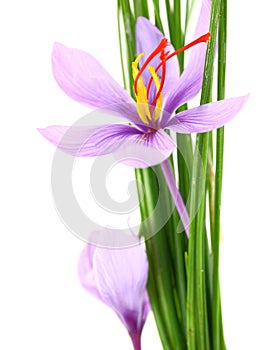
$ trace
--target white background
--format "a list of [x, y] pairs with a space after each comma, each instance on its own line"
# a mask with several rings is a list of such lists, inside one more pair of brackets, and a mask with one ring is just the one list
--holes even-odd
[[[54, 207], [50, 187], [51, 162], [54, 152], [54, 148], [37, 133], [36, 128], [54, 124], [71, 124], [89, 110], [70, 99], [58, 87], [51, 73], [51, 51], [53, 42], [58, 41], [70, 46], [84, 49], [97, 57], [114, 77], [121, 83], [116, 21], [116, 1], [112, 0], [35, 1], [10, 1], [1, 7], [0, 15], [1, 51], [0, 79], [1, 89], [1, 205], [1, 233], [0, 256], [1, 280], [0, 347], [5, 350], [16, 349], [117, 349], [130, 350], [132, 346], [124, 328], [113, 312], [85, 292], [80, 286], [77, 276], [77, 260], [84, 243], [72, 235], [61, 221]], [[255, 276], [256, 258], [254, 253], [255, 235], [255, 124], [255, 58], [254, 49], [255, 37], [253, 1], [230, 1], [229, 16], [229, 43], [228, 48], [227, 97], [251, 93], [250, 100], [238, 116], [226, 128], [225, 167], [223, 202], [223, 235], [221, 269], [224, 320], [227, 348], [231, 350], [256, 349], [255, 326], [256, 303], [255, 299], [256, 291]], [[152, 315], [150, 315], [143, 334], [143, 349], [161, 349]], [[119, 188], [121, 192], [132, 173], [126, 170], [127, 174]]]

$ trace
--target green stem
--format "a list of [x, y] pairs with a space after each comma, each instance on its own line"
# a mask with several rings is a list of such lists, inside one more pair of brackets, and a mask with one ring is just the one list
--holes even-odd
[[213, 245], [214, 225], [214, 205], [215, 197], [214, 199], [215, 185], [215, 176], [213, 164], [214, 160], [213, 149], [213, 131], [209, 132], [209, 150], [208, 155], [207, 176], [207, 188], [209, 195], [209, 212], [210, 228], [211, 244], [211, 248]]
[[205, 207], [205, 190], [206, 164], [208, 149], [208, 139], [207, 134], [197, 136], [197, 148], [201, 152], [196, 152], [194, 158], [194, 162], [191, 193], [191, 212], [195, 212], [195, 210], [198, 206], [198, 200], [201, 201], [198, 211], [190, 227], [190, 233], [188, 257], [188, 297], [187, 301], [188, 347], [189, 350], [204, 350], [209, 349], [209, 331], [207, 325], [206, 294], [205, 275], [205, 233], [204, 229]]
[[153, 2], [154, 7], [155, 21], [156, 25], [160, 30], [163, 34], [164, 32], [164, 30], [163, 25], [161, 19], [160, 13], [159, 0], [152, 0]]
[[135, 17], [136, 18], [140, 16], [145, 16], [143, 17], [149, 18], [148, 4], [147, 0], [140, 1], [136, 0], [133, 0], [134, 9]]
[[[225, 345], [222, 326], [221, 303], [220, 296], [219, 273], [219, 256], [220, 234], [221, 226], [220, 224], [221, 208], [222, 184], [223, 172], [224, 140], [224, 127], [217, 130], [216, 151], [216, 160], [215, 200], [214, 223], [213, 250], [213, 307], [212, 324], [214, 337], [213, 341], [214, 349], [218, 349], [225, 350]], [[218, 89], [217, 94], [218, 100], [225, 99], [225, 83], [226, 61], [226, 52], [227, 30], [227, 0], [222, 0], [221, 7], [219, 25], [218, 52]]]
[[[177, 152], [177, 156], [179, 175], [179, 186], [180, 192], [186, 204], [187, 200], [188, 201], [190, 193], [191, 180], [191, 176], [193, 160], [193, 155], [192, 142], [191, 135], [181, 134], [177, 134], [177, 146], [178, 150]], [[180, 111], [183, 109], [187, 109], [185, 105], [184, 108], [178, 110]]]
[[[155, 255], [157, 255], [156, 250], [157, 250], [156, 237], [151, 237], [153, 238], [147, 240], [146, 245], [146, 249], [148, 253], [149, 270], [148, 281], [148, 290], [149, 298], [151, 302], [151, 308], [154, 314], [155, 319], [159, 334], [163, 344], [166, 344], [165, 349], [168, 350], [169, 337], [167, 333], [163, 316], [162, 306], [160, 297], [161, 293], [159, 292], [160, 286], [158, 282], [159, 275], [158, 270], [158, 262], [154, 258]], [[138, 185], [138, 183], [144, 183], [143, 173], [140, 169], [135, 169], [139, 200], [141, 204], [144, 195], [141, 189]], [[147, 218], [149, 210], [148, 205], [144, 205], [140, 204], [140, 210], [142, 218]], [[143, 236], [144, 234], [142, 224], [140, 230], [140, 235]]]
[[167, 18], [169, 33], [171, 43], [172, 41], [172, 35], [174, 31], [174, 14], [172, 9], [171, 8], [170, 4], [170, 0], [165, 0], [165, 3]]
[[[194, 158], [191, 192], [191, 213], [195, 212], [197, 206], [198, 200], [201, 200], [197, 214], [191, 224], [190, 231], [188, 262], [188, 296], [187, 300], [188, 350], [206, 350], [210, 349], [210, 336], [208, 323], [207, 304], [207, 298], [206, 279], [205, 272], [206, 268], [205, 249], [206, 239], [205, 234], [205, 212], [206, 190], [206, 177], [209, 137], [209, 133], [197, 134], [196, 149], [199, 151], [195, 153]], [[211, 89], [213, 77], [213, 67], [215, 46], [218, 21], [221, 0], [217, 0], [212, 2], [210, 25], [211, 36], [207, 48], [201, 98], [201, 105], [210, 102], [211, 94]]]
[[[142, 219], [141, 233], [145, 237], [145, 241], [149, 263], [149, 271], [150, 277], [148, 287], [151, 305], [154, 312], [157, 312], [156, 320], [161, 319], [161, 324], [157, 324], [159, 332], [164, 348], [172, 350], [176, 349], [185, 349], [185, 344], [175, 303], [173, 279], [174, 273], [174, 267], [170, 258], [171, 254], [168, 242], [168, 236], [170, 232], [169, 222], [158, 232], [151, 238], [147, 239], [147, 233], [154, 233], [154, 227], [158, 227], [158, 223], [164, 222], [165, 218], [169, 216], [169, 212], [166, 206], [166, 195], [169, 195], [161, 171], [159, 167], [155, 167], [154, 170], [149, 168], [141, 170], [136, 169], [137, 177], [137, 181], [142, 180], [144, 188], [144, 193], [140, 193], [140, 187], [138, 187], [140, 203], [144, 203], [141, 211]], [[161, 206], [157, 215], [154, 215], [154, 220], [152, 224], [146, 220], [155, 211], [156, 203]], [[156, 191], [151, 191], [153, 187]], [[167, 343], [164, 341], [168, 339]]]
[[188, 238], [189, 233], [188, 228], [189, 222], [189, 218], [186, 207], [181, 196], [177, 187], [175, 179], [170, 162], [167, 158], [161, 165], [162, 171], [164, 175], [166, 183], [169, 189], [170, 194], [175, 208], [177, 209], [172, 212], [171, 208], [168, 207], [168, 203], [166, 204], [169, 211], [172, 215], [172, 219], [171, 221], [172, 225], [171, 231], [168, 235], [170, 243], [171, 251], [171, 255], [174, 261], [175, 281], [177, 288], [178, 301], [181, 321], [184, 337], [186, 333], [186, 295], [185, 262], [185, 250], [183, 233], [178, 232], [178, 219], [177, 212], [181, 220]]
[[[181, 23], [181, 9], [180, 0], [174, 0], [174, 18], [175, 34], [173, 45], [177, 48], [184, 46], [184, 34], [182, 30]], [[181, 72], [183, 71], [184, 67], [184, 52], [182, 52], [177, 56], [179, 63]]]
[[[170, 257], [173, 262], [175, 275], [174, 274], [174, 278], [177, 290], [177, 301], [179, 305], [178, 309], [180, 314], [181, 324], [183, 330], [184, 338], [186, 335], [186, 293], [187, 289], [186, 276], [186, 258], [188, 242], [188, 239], [185, 232], [179, 233], [177, 229], [180, 221], [178, 213], [173, 200], [165, 205], [168, 209], [168, 212], [172, 213], [170, 224], [170, 231], [168, 237], [171, 253]], [[171, 155], [170, 160], [170, 168], [174, 169], [173, 157]], [[175, 184], [176, 183], [174, 173], [172, 170], [171, 175]]]
[[188, 26], [190, 19], [191, 15], [194, 5], [195, 0], [189, 1], [191, 0], [186, 0], [186, 10], [185, 25], [185, 29], [184, 31], [186, 36]]
[[[127, 78], [125, 82], [126, 83], [126, 87], [129, 91], [132, 96], [133, 96], [132, 82], [131, 67], [131, 63], [134, 59], [136, 55], [135, 29], [135, 19], [132, 13], [129, 0], [118, 0], [118, 7], [119, 19], [122, 16], [125, 35], [126, 48], [127, 54], [126, 53], [127, 59], [126, 61], [127, 65], [127, 70], [126, 68], [128, 80]], [[121, 43], [121, 35], [119, 35], [119, 43]], [[123, 56], [121, 56], [122, 62], [124, 62], [123, 60]], [[122, 64], [124, 68], [124, 63], [122, 63]], [[122, 48], [122, 44], [120, 47]]]
[[187, 249], [187, 242], [188, 240], [186, 234], [183, 232], [177, 234], [177, 229], [179, 222], [179, 217], [175, 208], [172, 215], [173, 220], [170, 220], [170, 224], [173, 224], [168, 235], [169, 244], [171, 253], [170, 257], [173, 262], [174, 268], [174, 274], [175, 283], [177, 290], [177, 301], [178, 305], [177, 308], [180, 315], [181, 325], [183, 333], [184, 339], [186, 336], [186, 289], [187, 291], [186, 284], [186, 274], [185, 257]]
[[126, 90], [128, 87], [128, 85], [126, 79], [124, 63], [123, 50], [122, 40], [121, 35], [121, 23], [120, 19], [121, 15], [121, 6], [120, 1], [118, 1], [117, 12], [118, 30], [118, 32], [119, 48], [121, 63], [122, 74], [124, 87]]

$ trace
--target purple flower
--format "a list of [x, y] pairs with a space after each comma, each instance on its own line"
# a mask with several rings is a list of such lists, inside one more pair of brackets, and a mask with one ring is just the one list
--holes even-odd
[[[132, 340], [135, 350], [141, 350], [140, 343], [141, 333], [150, 308], [146, 287], [148, 272], [148, 263], [145, 251], [139, 243], [139, 239], [134, 236], [133, 241], [135, 245], [131, 247], [123, 249], [110, 249], [87, 244], [81, 254], [78, 267], [79, 276], [82, 286], [89, 292], [114, 310], [127, 329]], [[93, 238], [100, 241], [105, 232], [95, 232]], [[108, 232], [108, 244], [114, 233]]]
[[103, 125], [93, 127], [83, 126], [50, 126], [44, 129], [39, 129], [42, 135], [63, 151], [73, 155], [82, 157], [103, 155], [109, 153], [114, 153], [120, 158], [131, 158], [130, 165], [137, 167], [144, 167], [151, 166], [161, 163], [168, 158], [176, 146], [174, 140], [164, 131], [169, 129], [179, 133], [199, 133], [209, 131], [222, 126], [234, 117], [247, 100], [247, 96], [233, 98], [211, 103], [184, 111], [174, 115], [176, 109], [196, 96], [201, 89], [206, 48], [207, 35], [202, 35], [208, 32], [210, 12], [210, 0], [203, 0], [201, 11], [196, 29], [195, 37], [200, 39], [190, 45], [190, 57], [184, 72], [180, 75], [177, 57], [172, 46], [158, 29], [143, 17], [138, 18], [136, 28], [137, 51], [139, 55], [132, 64], [132, 68], [135, 84], [136, 103], [126, 91], [112, 78], [96, 59], [89, 54], [80, 50], [68, 48], [61, 44], [55, 43], [52, 57], [53, 73], [58, 84], [70, 97], [79, 102], [94, 108], [102, 108], [112, 114], [126, 118], [125, 124], [120, 123]]

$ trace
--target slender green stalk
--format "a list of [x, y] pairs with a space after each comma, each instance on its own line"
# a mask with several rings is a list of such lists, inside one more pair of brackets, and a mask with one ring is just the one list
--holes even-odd
[[[205, 224], [205, 201], [206, 197], [204, 194], [202, 201], [197, 217], [196, 238], [196, 279], [199, 287], [196, 294], [198, 315], [197, 316], [199, 324], [199, 335], [198, 342], [199, 346], [198, 349], [209, 349], [210, 347], [209, 343], [210, 339], [206, 306], [206, 295], [205, 276], [203, 271], [205, 271], [205, 263], [203, 243], [205, 240], [204, 228]], [[206, 57], [204, 78], [202, 87], [201, 104], [210, 102], [211, 98], [211, 94], [213, 73], [214, 53], [220, 8], [221, 0], [217, 0], [212, 3], [212, 8], [210, 26], [211, 38], [209, 42]], [[199, 151], [201, 155], [204, 169], [203, 168], [202, 185], [202, 193], [205, 194], [206, 184], [206, 172], [208, 152], [209, 137], [209, 133], [204, 134], [199, 134], [197, 137], [197, 143]], [[197, 165], [195, 160], [195, 162], [195, 168]], [[215, 338], [214, 333], [212, 338]]]
[[[193, 158], [192, 142], [191, 135], [181, 134], [177, 134], [177, 149], [178, 147], [177, 155], [179, 175], [179, 186], [180, 192], [185, 202], [187, 202], [189, 198], [190, 193], [191, 181], [191, 177]], [[185, 105], [184, 108], [180, 108], [179, 111], [186, 109], [187, 109]]]
[[214, 54], [216, 42], [216, 38], [218, 25], [219, 16], [221, 0], [214, 0], [216, 1], [212, 1], [212, 6], [210, 22], [210, 26], [209, 30], [211, 34], [208, 44], [207, 48], [205, 64], [204, 74], [202, 86], [202, 90], [200, 104], [203, 104], [208, 103], [211, 97], [212, 85], [213, 74], [214, 64]]
[[[184, 46], [184, 34], [182, 30], [181, 21], [181, 7], [180, 0], [174, 0], [174, 13], [175, 33], [175, 39], [173, 38], [174, 40], [173, 45], [177, 48]], [[184, 52], [181, 52], [178, 56], [179, 63], [181, 71], [183, 71], [184, 67]]]
[[[150, 300], [154, 300], [154, 302], [150, 304], [154, 315], [159, 334], [163, 344], [167, 345], [163, 348], [167, 349], [165, 350], [172, 349], [168, 346], [169, 342], [169, 338], [168, 334], [165, 329], [165, 323], [163, 319], [163, 308], [161, 302], [159, 290], [159, 286], [157, 276], [159, 275], [157, 261], [153, 259], [154, 254], [150, 253], [148, 256], [149, 265], [148, 288], [148, 292]], [[150, 252], [157, 250], [157, 246], [155, 243], [156, 237], [151, 237], [153, 238], [147, 240], [146, 249]], [[149, 210], [148, 206], [146, 205], [140, 205], [141, 218], [147, 218]], [[143, 176], [143, 172], [136, 170], [136, 174], [137, 186], [140, 182], [142, 185], [144, 181]], [[142, 191], [141, 193], [141, 188], [138, 185], [138, 195], [141, 203], [144, 195]], [[141, 224], [140, 231], [140, 236], [144, 236], [144, 229]]]
[[172, 33], [174, 33], [174, 14], [172, 9], [170, 5], [170, 0], [165, 0], [165, 5], [167, 17], [169, 33], [170, 39], [172, 43]]
[[160, 29], [163, 34], [164, 32], [164, 30], [160, 14], [160, 11], [159, 0], [152, 0], [153, 2], [154, 7], [155, 19], [156, 26]]
[[186, 8], [185, 25], [185, 30], [184, 28], [185, 36], [187, 31], [188, 26], [192, 11], [194, 6], [195, 0], [186, 0]]
[[158, 270], [154, 260], [151, 256], [152, 256], [152, 252], [156, 248], [155, 237], [147, 241], [146, 249], [151, 253], [148, 256], [149, 266], [148, 285], [148, 289], [149, 299], [154, 300], [153, 304], [151, 301], [151, 308], [153, 312], [160, 338], [162, 342], [164, 350], [172, 350], [171, 343], [169, 337], [168, 331], [166, 327], [165, 321], [163, 317], [163, 305], [161, 302], [161, 293], [159, 293], [159, 288], [158, 281], [156, 277], [158, 273]]
[[[176, 185], [175, 176], [174, 178], [172, 167], [168, 159], [161, 164], [161, 168], [163, 173], [172, 198], [173, 203], [177, 210], [173, 214], [172, 212], [173, 218], [172, 222], [174, 225], [169, 233], [168, 237], [170, 238], [171, 244], [173, 249], [171, 249], [174, 260], [175, 277], [175, 281], [177, 286], [178, 299], [179, 303], [179, 307], [181, 315], [181, 321], [183, 329], [184, 335], [186, 334], [186, 294], [185, 271], [184, 248], [184, 241], [181, 233], [177, 234], [178, 221], [179, 219], [176, 214], [179, 213], [179, 217], [182, 218], [182, 224], [186, 226], [189, 222], [187, 211]], [[187, 228], [185, 227], [185, 232], [189, 235]], [[168, 207], [169, 212], [172, 213], [171, 208]]]
[[140, 16], [145, 16], [143, 17], [149, 18], [149, 15], [148, 4], [147, 0], [141, 1], [133, 0], [134, 9], [135, 17], [136, 18]]
[[[207, 325], [206, 294], [205, 275], [205, 232], [203, 228], [204, 226], [205, 210], [205, 194], [206, 161], [202, 160], [207, 159], [208, 147], [208, 138], [199, 137], [197, 140], [197, 149], [201, 151], [195, 153], [194, 162], [192, 181], [191, 198], [191, 212], [194, 212], [198, 205], [197, 201], [201, 199], [201, 202], [196, 216], [192, 223], [191, 222], [188, 257], [188, 293], [187, 302], [188, 348], [190, 350], [204, 350], [209, 349], [209, 331]], [[203, 166], [201, 165], [201, 161], [203, 162]]]
[[123, 48], [121, 36], [121, 19], [120, 21], [121, 14], [122, 8], [121, 10], [121, 5], [120, 1], [118, 1], [117, 12], [118, 30], [119, 49], [120, 53], [121, 65], [122, 73], [124, 88], [127, 89], [128, 89], [128, 84], [126, 80], [125, 69], [124, 65]]
[[170, 258], [173, 262], [174, 270], [174, 277], [175, 283], [177, 290], [177, 309], [180, 316], [180, 321], [183, 334], [185, 340], [186, 334], [186, 293], [187, 287], [186, 278], [186, 274], [185, 257], [187, 249], [187, 242], [188, 240], [185, 233], [177, 233], [177, 229], [179, 222], [179, 217], [175, 208], [172, 214], [173, 220], [170, 220], [170, 224], [173, 224], [168, 235], [168, 239], [170, 247], [171, 254]]
[[[156, 320], [161, 317], [161, 322], [164, 326], [159, 331], [164, 348], [169, 349], [185, 349], [185, 340], [183, 336], [177, 311], [174, 294], [174, 289], [175, 285], [173, 285], [174, 267], [170, 258], [171, 254], [168, 243], [168, 236], [170, 232], [169, 222], [155, 236], [146, 240], [146, 247], [149, 260], [149, 268], [151, 279], [149, 280], [149, 295], [152, 296], [152, 290], [154, 291], [153, 300], [152, 300], [153, 312], [158, 304], [157, 316]], [[166, 207], [165, 192], [168, 194], [168, 190], [164, 181], [162, 173], [158, 166], [153, 169], [146, 169], [142, 172], [137, 170], [137, 180], [142, 180], [144, 188], [144, 201], [143, 198], [143, 193], [139, 193], [140, 202], [144, 202], [142, 214], [142, 226], [141, 228], [143, 236], [147, 237], [147, 233], [151, 233], [157, 223], [163, 221], [163, 218], [168, 217], [169, 213], [169, 207]], [[147, 225], [147, 219], [155, 210], [156, 203], [160, 201], [161, 210], [155, 215], [153, 227]], [[146, 191], [150, 188], [154, 188], [158, 191]], [[164, 339], [168, 339], [168, 343], [164, 343]], [[155, 284], [150, 286], [151, 281]], [[162, 184], [160, 189], [158, 184]], [[161, 192], [161, 197], [158, 196]], [[158, 176], [155, 175], [154, 170]]]
[[[213, 309], [212, 322], [214, 338], [213, 340], [214, 348], [223, 350], [226, 349], [223, 335], [220, 294], [219, 277], [219, 256], [220, 234], [221, 226], [220, 228], [221, 205], [222, 186], [223, 168], [224, 142], [224, 127], [217, 130], [216, 153], [216, 164], [215, 197], [214, 226], [213, 249]], [[226, 61], [226, 52], [227, 30], [227, 0], [222, 0], [221, 7], [219, 25], [218, 52], [218, 89], [217, 94], [218, 100], [225, 99], [225, 83]]]
[[207, 190], [209, 194], [209, 211], [210, 229], [211, 243], [211, 247], [213, 246], [214, 226], [214, 205], [215, 197], [214, 199], [215, 187], [215, 183], [214, 162], [213, 141], [213, 131], [209, 132], [209, 149], [208, 156], [207, 177]]
[[185, 24], [184, 32], [185, 36], [187, 32], [187, 29], [189, 21], [190, 15], [190, 11], [189, 0], [186, 0], [186, 5]]
[[[198, 200], [201, 200], [199, 209], [194, 219], [191, 224], [190, 231], [190, 237], [188, 259], [188, 296], [187, 300], [188, 350], [206, 350], [210, 349], [210, 335], [208, 322], [207, 307], [206, 279], [205, 272], [206, 267], [205, 250], [205, 244], [206, 240], [205, 233], [205, 221], [206, 177], [209, 137], [209, 133], [197, 134], [196, 147], [198, 151], [194, 156], [191, 199], [191, 212], [195, 212]], [[216, 37], [221, 0], [216, 0], [212, 2], [210, 26], [211, 37], [208, 44], [205, 63], [204, 77], [202, 87], [201, 104], [210, 102], [212, 81], [213, 77], [213, 66]]]
[[[127, 75], [128, 79], [126, 81], [126, 87], [133, 96], [132, 84], [131, 65], [131, 63], [134, 59], [136, 55], [135, 31], [135, 19], [133, 14], [132, 13], [130, 4], [129, 0], [118, 0], [119, 16], [119, 19], [122, 13], [122, 16], [125, 33], [125, 39], [127, 52], [126, 56], [127, 60], [126, 59], [127, 67]], [[122, 41], [121, 36], [119, 31], [119, 43], [123, 42]], [[121, 64], [124, 66], [124, 63]], [[122, 44], [120, 47], [122, 48]], [[121, 58], [123, 59], [122, 55]]]

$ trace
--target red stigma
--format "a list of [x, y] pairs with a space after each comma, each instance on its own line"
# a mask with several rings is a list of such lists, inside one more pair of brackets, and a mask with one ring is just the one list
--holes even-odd
[[190, 43], [179, 49], [167, 56], [166, 60], [170, 59], [171, 58], [179, 53], [184, 51], [200, 43], [206, 42], [208, 41], [210, 36], [210, 32], [208, 32]]
[[138, 81], [143, 72], [146, 68], [152, 59], [158, 54], [162, 52], [163, 52], [164, 48], [168, 45], [168, 40], [165, 38], [163, 38], [158, 46], [148, 57], [142, 66], [134, 81], [134, 89], [136, 96], [138, 93], [137, 87]]
[[[146, 68], [150, 61], [158, 54], [160, 54], [159, 58], [161, 63], [156, 67], [155, 72], [162, 68], [162, 74], [160, 86], [154, 99], [151, 103], [151, 109], [155, 105], [161, 94], [163, 89], [166, 76], [166, 61], [178, 54], [185, 51], [190, 48], [200, 43], [207, 42], [209, 39], [211, 34], [208, 32], [190, 43], [179, 49], [170, 54], [164, 51], [168, 43], [167, 39], [162, 39], [160, 43], [156, 49], [152, 52], [142, 66], [134, 82], [134, 90], [137, 96], [137, 86], [138, 80], [142, 73]], [[150, 89], [153, 81], [153, 77], [151, 77], [148, 84], [147, 89], [147, 98], [149, 95]]]

